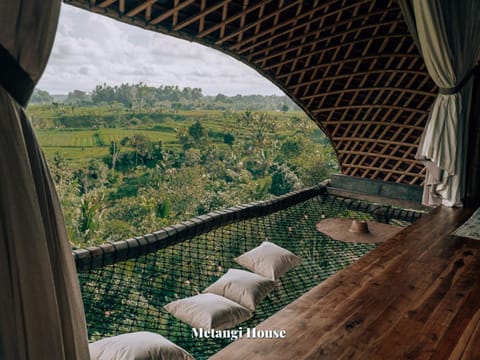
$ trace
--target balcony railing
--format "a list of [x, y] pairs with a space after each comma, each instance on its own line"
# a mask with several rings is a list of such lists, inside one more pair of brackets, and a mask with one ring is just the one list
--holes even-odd
[[258, 245], [265, 240], [271, 241], [293, 252], [302, 258], [302, 264], [284, 275], [278, 285], [257, 308], [255, 316], [240, 326], [253, 327], [297, 298], [316, 285], [373, 249], [376, 245], [368, 244], [346, 243], [333, 240], [316, 230], [315, 225], [323, 218], [344, 217], [368, 220], [378, 216], [398, 225], [405, 225], [419, 218], [422, 213], [382, 206], [362, 201], [334, 196], [328, 193], [327, 187], [315, 187], [285, 195], [269, 201], [247, 204], [207, 214], [144, 236], [91, 248], [74, 251], [84, 301], [90, 340], [136, 331], [150, 331], [160, 333], [200, 359], [210, 356], [228, 344], [230, 340], [193, 338], [191, 327], [177, 320], [162, 308], [171, 301], [197, 294], [220, 277], [230, 268], [241, 268], [232, 259]]

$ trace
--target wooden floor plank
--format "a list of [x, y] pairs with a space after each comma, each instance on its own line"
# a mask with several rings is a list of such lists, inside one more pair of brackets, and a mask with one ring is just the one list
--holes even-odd
[[387, 359], [401, 358], [412, 359], [480, 359], [480, 242], [452, 236], [451, 232], [471, 216], [473, 209], [455, 209], [439, 207], [380, 246], [350, 266], [331, 277], [259, 325], [257, 329], [285, 329], [288, 336], [284, 339], [240, 339], [213, 356], [212, 359]]

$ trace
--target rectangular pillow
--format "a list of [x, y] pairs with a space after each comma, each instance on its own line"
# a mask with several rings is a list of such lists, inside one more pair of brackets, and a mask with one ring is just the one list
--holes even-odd
[[201, 328], [206, 330], [215, 329], [221, 330], [231, 328], [253, 316], [252, 312], [246, 308], [230, 300], [218, 295], [206, 293], [208, 294], [202, 294], [172, 302], [164, 306], [165, 309], [178, 319], [190, 325], [195, 328]]
[[194, 357], [180, 347], [171, 342], [159, 334], [148, 332], [134, 332], [103, 339], [90, 344], [89, 345], [91, 360], [194, 360]]
[[260, 275], [252, 273], [247, 271], [234, 269], [228, 269], [230, 270], [214, 283], [204, 290], [204, 293], [211, 293], [219, 295], [231, 300], [255, 312], [256, 307], [263, 299], [275, 286], [275, 281], [266, 278]]
[[289, 251], [273, 243], [265, 241], [257, 247], [234, 259], [237, 263], [258, 274], [273, 280], [278, 280], [283, 274], [301, 263], [301, 259]]

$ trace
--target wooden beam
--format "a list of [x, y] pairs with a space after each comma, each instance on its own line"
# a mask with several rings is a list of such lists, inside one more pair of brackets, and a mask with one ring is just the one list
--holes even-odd
[[158, 24], [171, 16], [172, 16], [180, 10], [194, 3], [196, 1], [194, 0], [185, 0], [177, 6], [166, 11], [148, 23], [151, 25], [155, 25]]
[[[228, 17], [228, 4], [224, 4], [222, 10], [221, 21], [224, 22]], [[220, 29], [220, 33], [219, 37], [221, 38], [224, 37], [225, 33], [226, 26], [225, 26]]]
[[[253, 58], [257, 56], [266, 51], [270, 52], [274, 49], [279, 47], [286, 46], [296, 41], [299, 41], [326, 31], [334, 27], [332, 26], [327, 27], [323, 27], [317, 28], [313, 31], [303, 34], [291, 39], [281, 42], [277, 42], [273, 43], [271, 47], [263, 47], [259, 50], [248, 54], [249, 58]], [[360, 32], [372, 28], [380, 26], [388, 25], [392, 25], [396, 23], [402, 23], [404, 20], [398, 19], [387, 22], [378, 24], [370, 24], [349, 30], [334, 34], [330, 36], [323, 36], [321, 41], [327, 41], [333, 38]], [[253, 48], [257, 46], [257, 42], [251, 46], [244, 48], [239, 49], [238, 53], [242, 54]], [[314, 41], [306, 42], [302, 45], [308, 46], [313, 45], [319, 41], [317, 37]], [[343, 21], [336, 25], [347, 24], [354, 19], [349, 19], [348, 21]], [[385, 12], [385, 10], [377, 11], [377, 15]], [[369, 14], [369, 16], [373, 16], [376, 14]], [[361, 16], [360, 19], [366, 16]], [[258, 44], [259, 46], [262, 44]]]
[[[179, 11], [175, 11], [172, 16], [172, 27], [175, 27], [178, 22], [178, 17]], [[174, 0], [174, 3], [173, 8], [177, 8], [180, 3], [180, 0]]]
[[191, 17], [175, 26], [173, 30], [178, 31], [191, 24], [203, 18], [209, 14], [224, 6], [233, 0], [224, 0], [202, 11], [196, 15]]
[[421, 113], [425, 113], [425, 110], [418, 109], [414, 108], [406, 108], [399, 106], [395, 106], [387, 104], [359, 104], [357, 105], [341, 106], [318, 109], [312, 111], [313, 113], [317, 113], [334, 111], [343, 110], [355, 109], [359, 109], [366, 108], [364, 109], [374, 108], [378, 108], [391, 109], [395, 110], [412, 112]]
[[151, 20], [152, 8], [152, 6], [150, 6], [146, 8], [145, 13], [145, 19], [147, 22]]
[[380, 153], [363, 151], [345, 150], [339, 150], [337, 151], [341, 154], [350, 154], [361, 155], [370, 157], [375, 158], [383, 158], [389, 160], [394, 160], [399, 161], [399, 164], [404, 163], [410, 163], [414, 162], [417, 164], [421, 163], [412, 159], [405, 159], [401, 157]]
[[119, 0], [106, 0], [97, 5], [100, 8], [105, 8], [109, 6]]
[[341, 119], [337, 120], [332, 120], [322, 122], [325, 126], [334, 125], [345, 125], [349, 124], [360, 125], [372, 125], [396, 127], [401, 128], [410, 129], [423, 130], [423, 126], [412, 125], [400, 123], [392, 123], [387, 120], [383, 121], [363, 120], [344, 120]]
[[[327, 9], [330, 5], [337, 2], [337, 0], [326, 2], [317, 7], [308, 11], [303, 12], [298, 18], [291, 19], [279, 24], [275, 28], [275, 34], [271, 35], [271, 29], [266, 30], [251, 37], [245, 39], [241, 42], [236, 43], [231, 46], [230, 50], [238, 50], [248, 43], [255, 41], [256, 46], [261, 45], [269, 41], [285, 35], [291, 32], [307, 26], [314, 22], [319, 20], [317, 19], [313, 19], [308, 22], [303, 22], [302, 19], [311, 15], [313, 15], [319, 11]], [[370, 3], [372, 0], [365, 0], [357, 2], [351, 5], [346, 5], [340, 9], [327, 14], [334, 14], [345, 10], [352, 7], [356, 7], [364, 3]], [[269, 37], [260, 41], [256, 41], [259, 38], [266, 35], [270, 35]], [[282, 28], [285, 27], [285, 31], [280, 32], [276, 30]], [[295, 21], [299, 22], [299, 25], [291, 26]]]
[[[411, 75], [416, 75], [423, 76], [428, 78], [428, 73], [415, 70], [393, 69], [384, 69], [378, 70], [354, 72], [329, 76], [325, 76], [321, 78], [297, 83], [288, 86], [289, 89], [295, 89], [300, 87], [305, 86], [316, 84], [322, 82], [333, 80], [347, 79], [350, 78], [360, 76], [378, 75], [386, 73], [390, 73], [401, 74], [405, 73]], [[426, 92], [431, 96], [437, 96], [432, 92]]]
[[[357, 40], [327, 47], [308, 53], [296, 56], [295, 55], [286, 59], [282, 61], [276, 61], [271, 65], [262, 67], [266, 70], [279, 67], [305, 58], [319, 55], [330, 50], [338, 50], [344, 46], [350, 46], [353, 48], [355, 45], [366, 42], [370, 42], [374, 40], [387, 39], [396, 39], [405, 37], [407, 35], [403, 34], [399, 35], [387, 35], [379, 36], [372, 38]], [[257, 64], [260, 63], [264, 63], [268, 60], [276, 57], [276, 54], [271, 54], [273, 55], [253, 61]], [[288, 49], [280, 52], [286, 54], [291, 51]], [[364, 46], [369, 48], [369, 45]], [[348, 56], [345, 57], [348, 59]], [[302, 48], [301, 46], [298, 48]]]
[[[198, 33], [202, 32], [204, 30], [205, 26], [205, 17], [201, 17], [199, 22]], [[206, 8], [206, 0], [201, 0], [200, 7], [200, 12], [203, 12]]]
[[216, 24], [201, 32], [197, 35], [197, 38], [201, 39], [211, 33], [220, 29], [226, 25], [237, 20], [269, 3], [273, 1], [271, 0], [262, 0], [264, 1], [257, 2], [253, 5], [244, 9], [239, 13], [235, 15], [233, 15], [223, 21]]
[[[242, 11], [244, 12], [240, 19], [240, 28], [242, 28], [245, 26], [246, 20], [246, 15], [245, 10], [248, 8], [249, 0], [243, 0]], [[238, 35], [237, 41], [242, 41], [243, 37], [243, 33], [242, 33]]]
[[[289, 58], [284, 61], [278, 63], [282, 65], [293, 61], [297, 61], [306, 57], [314, 56], [332, 50], [336, 50], [341, 48], [345, 46], [349, 46], [352, 48], [356, 45], [360, 43], [367, 42], [375, 40], [403, 38], [407, 36], [406, 34], [390, 34], [386, 35], [381, 35], [373, 37], [362, 39], [358, 39], [350, 41], [346, 41], [338, 44], [322, 47], [321, 49], [311, 51], [311, 52], [300, 54], [291, 58]], [[253, 62], [256, 63], [264, 62], [279, 56], [284, 55], [296, 50], [302, 50], [305, 48], [318, 44], [321, 41], [317, 40], [318, 41], [314, 41], [296, 46], [290, 47], [275, 53], [271, 53], [270, 55], [262, 57]], [[348, 57], [349, 53], [345, 56]]]
[[418, 95], [436, 97], [432, 94], [430, 92], [412, 89], [407, 89], [399, 87], [387, 87], [377, 86], [379, 87], [352, 88], [348, 88], [340, 90], [331, 91], [327, 91], [317, 94], [308, 95], [299, 97], [299, 99], [304, 100], [332, 95], [337, 95], [347, 93], [354, 93], [372, 91], [388, 91], [395, 92], [410, 93]]
[[316, 69], [316, 68], [342, 64], [350, 62], [358, 62], [364, 60], [382, 59], [389, 58], [398, 58], [417, 59], [421, 59], [421, 56], [417, 54], [410, 54], [388, 53], [383, 54], [378, 54], [337, 60], [329, 62], [324, 62], [314, 65], [300, 69], [285, 72], [275, 77], [278, 81], [293, 74], [296, 74]]
[[[248, 24], [248, 25], [241, 29], [233, 32], [215, 42], [217, 46], [222, 44], [226, 41], [239, 35], [240, 33], [258, 25], [260, 25], [267, 20], [295, 6], [298, 6], [303, 0], [296, 0], [269, 14], [265, 16], [263, 16], [258, 20]], [[273, 28], [268, 31], [270, 32], [273, 31]]]
[[354, 141], [360, 143], [366, 142], [373, 143], [383, 143], [397, 145], [402, 145], [407, 146], [409, 145], [402, 142], [383, 139], [378, 138], [372, 139], [366, 138], [350, 137], [336, 136], [331, 139], [337, 142], [338, 141]]
[[125, 16], [130, 17], [132, 17], [145, 10], [150, 7], [155, 3], [158, 1], [156, 0], [146, 0], [144, 3], [134, 8], [128, 12], [127, 12]]

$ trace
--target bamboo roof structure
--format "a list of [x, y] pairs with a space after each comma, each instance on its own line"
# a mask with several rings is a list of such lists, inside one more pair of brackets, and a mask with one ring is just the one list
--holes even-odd
[[137, 26], [203, 44], [230, 55], [255, 69], [278, 86], [302, 108], [330, 139], [337, 154], [342, 173], [351, 176], [406, 184], [423, 185], [425, 170], [421, 163], [414, 159], [418, 144], [437, 90], [414, 43], [396, 0], [278, 0], [63, 0], [69, 4]]

